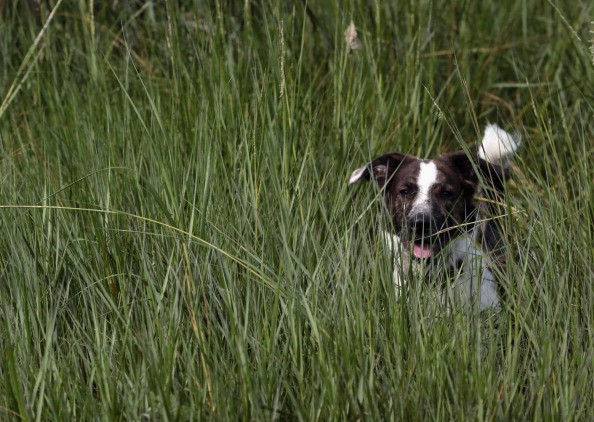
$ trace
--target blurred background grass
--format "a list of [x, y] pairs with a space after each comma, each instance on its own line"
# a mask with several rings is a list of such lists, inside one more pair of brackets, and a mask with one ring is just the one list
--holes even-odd
[[[594, 63], [592, 2], [364, 2], [148, 2], [36, 1], [0, 4], [0, 225], [0, 348], [5, 352], [0, 364], [0, 411], [5, 419], [360, 419], [548, 419], [587, 420], [594, 412], [590, 391], [594, 377], [593, 324], [593, 125]], [[476, 144], [487, 121], [521, 133], [524, 143], [515, 164], [506, 221], [510, 253], [503, 279], [505, 306], [499, 315], [450, 314], [427, 306], [426, 286], [413, 282], [408, 301], [397, 303], [391, 280], [392, 262], [373, 232], [384, 223], [374, 189], [345, 186], [351, 171], [375, 155], [392, 150], [427, 156]], [[363, 48], [349, 52], [343, 33], [352, 19]]]

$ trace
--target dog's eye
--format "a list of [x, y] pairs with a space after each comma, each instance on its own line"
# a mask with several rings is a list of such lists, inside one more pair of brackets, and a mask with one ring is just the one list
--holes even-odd
[[408, 196], [410, 194], [410, 190], [406, 188], [399, 190], [399, 194], [402, 196]]
[[453, 192], [451, 190], [447, 189], [442, 189], [440, 194], [442, 198], [451, 198], [449, 197], [453, 196]]

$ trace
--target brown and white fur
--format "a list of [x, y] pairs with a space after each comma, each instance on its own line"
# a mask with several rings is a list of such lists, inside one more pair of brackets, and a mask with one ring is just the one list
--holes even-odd
[[424, 271], [427, 279], [446, 278], [443, 291], [460, 299], [463, 304], [478, 304], [478, 309], [500, 308], [500, 301], [496, 279], [490, 266], [502, 255], [503, 240], [497, 222], [493, 217], [499, 214], [496, 205], [504, 190], [504, 183], [508, 176], [509, 163], [520, 142], [518, 137], [511, 135], [495, 125], [487, 125], [478, 154], [469, 156], [463, 151], [443, 154], [431, 161], [396, 152], [382, 155], [354, 171], [349, 180], [349, 184], [364, 180], [374, 179], [379, 187], [392, 220], [393, 231], [384, 233], [386, 242], [394, 255], [394, 281], [399, 291], [404, 287], [411, 269], [413, 273]]

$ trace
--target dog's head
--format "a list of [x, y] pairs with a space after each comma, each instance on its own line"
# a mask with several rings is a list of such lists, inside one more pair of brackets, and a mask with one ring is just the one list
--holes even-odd
[[399, 153], [389, 153], [376, 158], [366, 165], [355, 170], [349, 180], [349, 184], [362, 180], [375, 180], [381, 191], [392, 219], [393, 225], [405, 248], [412, 249], [412, 255], [419, 259], [429, 258], [436, 254], [461, 233], [471, 230], [476, 219], [477, 205], [474, 198], [477, 193], [486, 191], [480, 187], [485, 185], [497, 191], [501, 191], [506, 174], [505, 169], [499, 165], [490, 163], [479, 157], [470, 157], [463, 151], [444, 154], [433, 160], [426, 160]]

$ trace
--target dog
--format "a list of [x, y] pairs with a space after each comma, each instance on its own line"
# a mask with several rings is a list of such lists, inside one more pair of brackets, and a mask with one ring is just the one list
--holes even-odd
[[392, 222], [392, 230], [384, 233], [385, 242], [394, 256], [394, 282], [400, 294], [410, 276], [422, 272], [426, 280], [436, 281], [444, 286], [442, 300], [446, 301], [450, 298], [458, 298], [463, 306], [478, 304], [479, 311], [500, 308], [500, 298], [493, 268], [504, 257], [504, 240], [497, 220], [501, 213], [501, 200], [509, 174], [509, 164], [520, 143], [519, 136], [510, 134], [494, 124], [486, 125], [482, 142], [476, 154], [468, 154], [464, 151], [443, 154], [435, 159], [424, 159], [397, 152], [382, 155], [354, 171], [349, 180], [349, 185], [364, 180], [373, 180], [377, 183]]

